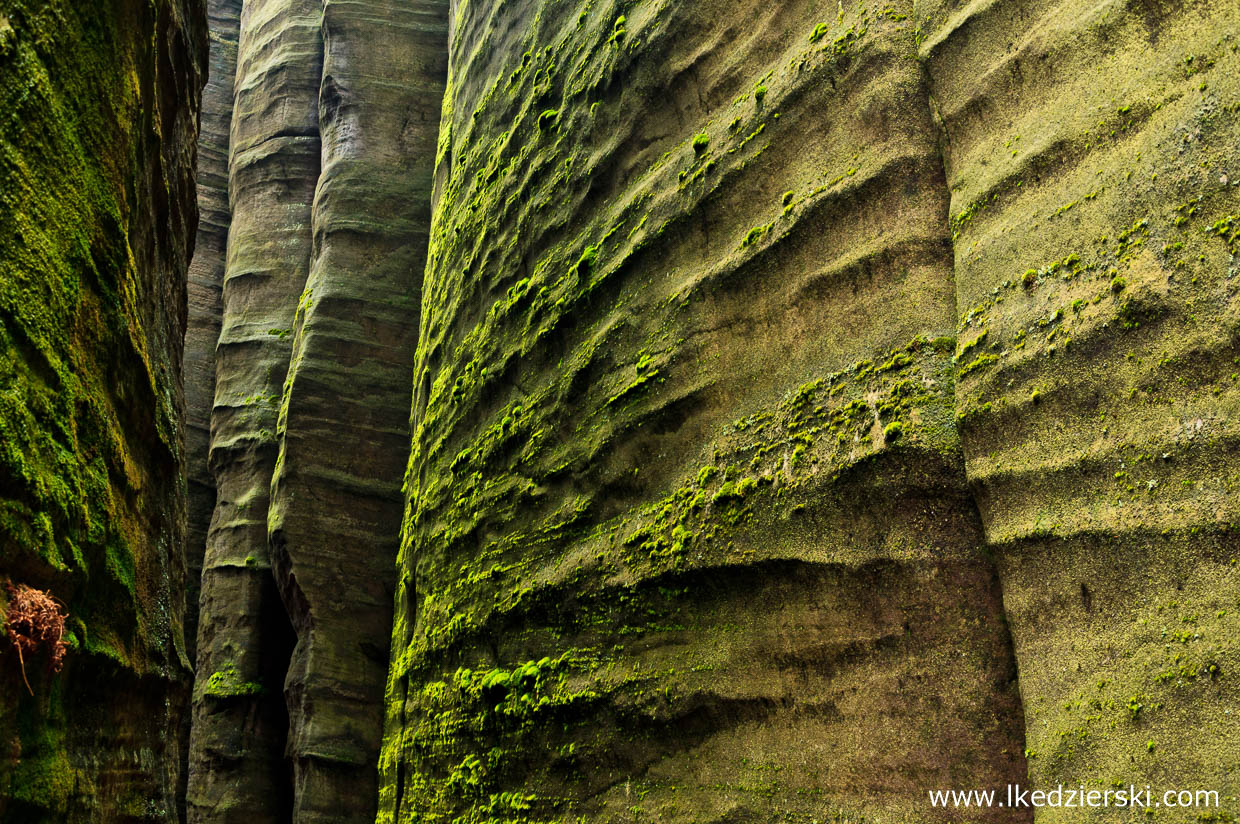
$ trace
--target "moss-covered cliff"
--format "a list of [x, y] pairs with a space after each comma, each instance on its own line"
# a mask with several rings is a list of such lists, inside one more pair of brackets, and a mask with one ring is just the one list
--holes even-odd
[[510, 820], [809, 821], [827, 812], [919, 818], [927, 784], [991, 786], [1024, 779], [1021, 711], [999, 584], [967, 483], [954, 416], [955, 299], [948, 197], [939, 140], [908, 8], [826, 10], [813, 3], [589, 5], [511, 3], [466, 5], [456, 19], [415, 390], [414, 432], [383, 766], [383, 820]]
[[926, 789], [1024, 784], [1209, 786], [1236, 805], [1236, 536], [1237, 266], [1240, 13], [1233, 2], [718, 3], [482, 1], [455, 4], [418, 356], [381, 785], [380, 821], [743, 821], [1023, 819], [1029, 811], [931, 811]]
[[[1237, 715], [1240, 617], [1240, 465], [1235, 458], [1240, 406], [1240, 232], [1240, 6], [1233, 2], [1025, 3], [1016, 15], [1003, 3], [921, 3], [921, 55], [942, 120], [955, 252], [958, 352], [957, 409], [969, 478], [999, 571], [1019, 668], [1031, 781], [1043, 787], [1083, 780], [1096, 788], [1124, 784], [1217, 789], [1226, 800], [1221, 810], [1155, 811], [1155, 820], [1233, 820], [1240, 815], [1240, 719]], [[1112, 810], [1070, 820], [1112, 820]]]
[[15, 637], [0, 638], [0, 820], [16, 822], [175, 821], [184, 775], [181, 764], [190, 671], [182, 625], [185, 608], [185, 492], [181, 346], [186, 322], [185, 276], [197, 221], [193, 181], [198, 99], [206, 61], [206, 23], [199, 4], [188, 0], [109, 0], [102, 2], [0, 0], [0, 583], [49, 591], [67, 613], [64, 669], [52, 673], [47, 648], [19, 662]]

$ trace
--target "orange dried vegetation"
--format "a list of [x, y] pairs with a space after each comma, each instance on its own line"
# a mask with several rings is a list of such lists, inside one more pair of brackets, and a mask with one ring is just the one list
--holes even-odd
[[59, 672], [67, 649], [63, 639], [67, 613], [51, 594], [25, 585], [14, 585], [10, 582], [7, 586], [9, 601], [5, 623], [8, 640], [16, 649], [24, 681], [28, 690], [33, 695], [25, 670], [25, 658], [43, 650], [48, 652], [50, 671]]

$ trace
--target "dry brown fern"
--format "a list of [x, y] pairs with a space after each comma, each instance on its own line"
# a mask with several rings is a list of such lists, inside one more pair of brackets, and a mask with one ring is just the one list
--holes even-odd
[[50, 671], [57, 672], [61, 669], [66, 651], [66, 646], [63, 639], [67, 613], [51, 594], [25, 585], [8, 583], [7, 588], [9, 601], [5, 622], [8, 641], [16, 648], [23, 678], [29, 692], [34, 695], [25, 672], [25, 657], [39, 653], [40, 649], [48, 651]]

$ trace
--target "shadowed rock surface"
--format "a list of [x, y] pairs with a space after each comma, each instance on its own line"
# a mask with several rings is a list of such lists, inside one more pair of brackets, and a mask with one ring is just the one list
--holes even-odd
[[[266, 1], [220, 8], [240, 27], [231, 144], [231, 229], [227, 255], [208, 264], [223, 270], [223, 325], [214, 362], [217, 376], [210, 456], [218, 493], [205, 564], [189, 811], [191, 821], [368, 821], [374, 819], [375, 782], [401, 506], [400, 481], [407, 454], [409, 388], [429, 221], [430, 187], [446, 62], [444, 5]], [[210, 338], [209, 316], [204, 314], [200, 336]], [[221, 62], [221, 85], [234, 71]]]
[[400, 485], [407, 454], [409, 391], [430, 216], [430, 189], [446, 63], [445, 2], [330, 2], [322, 4], [323, 72], [318, 104], [323, 163], [312, 216], [314, 256], [294, 326], [292, 359], [279, 416], [280, 452], [273, 479], [269, 527], [276, 574], [298, 638], [285, 683], [290, 715], [289, 753], [293, 759], [294, 820], [298, 822], [373, 822], [377, 762], [402, 499]]
[[46, 590], [67, 610], [64, 669], [53, 674], [47, 646], [20, 659], [8, 620], [9, 595], [0, 588], [0, 610], [7, 624], [0, 649], [0, 820], [7, 822], [176, 822], [184, 788], [183, 751], [191, 672], [183, 630], [186, 584], [185, 409], [180, 375], [186, 319], [186, 272], [197, 223], [193, 178], [199, 97], [207, 66], [207, 26], [201, 5], [191, 0], [0, 1], [0, 583]]
[[292, 799], [284, 755], [288, 716], [282, 694], [292, 633], [275, 585], [267, 540], [268, 495], [278, 449], [275, 434], [280, 390], [287, 372], [293, 319], [309, 266], [311, 200], [320, 167], [317, 98], [322, 51], [319, 4], [310, 0], [251, 0], [241, 10], [230, 148], [230, 199], [232, 211], [222, 295], [222, 325], [215, 358], [216, 376], [210, 454], [217, 498], [207, 542], [203, 572], [188, 807], [191, 822], [271, 822], [287, 820]]
[[188, 503], [186, 641], [196, 646], [198, 600], [207, 535], [215, 503], [215, 483], [208, 464], [210, 437], [210, 415], [214, 401], [215, 379], [215, 351], [219, 337], [222, 311], [221, 296], [230, 219], [228, 175], [228, 149], [233, 107], [233, 90], [241, 0], [212, 0], [206, 5], [210, 27], [210, 60], [208, 81], [203, 91], [199, 144], [197, 186], [200, 220], [188, 280], [188, 316], [184, 354], [184, 379], [186, 398], [186, 435]]

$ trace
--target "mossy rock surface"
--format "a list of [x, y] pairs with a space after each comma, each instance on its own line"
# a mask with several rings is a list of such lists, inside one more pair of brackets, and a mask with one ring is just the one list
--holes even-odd
[[[1239, 16], [1235, 4], [947, 3], [874, 5], [511, 1], [455, 7], [414, 389], [413, 429], [381, 774], [380, 821], [596, 821], [1029, 820], [1027, 814], [929, 810], [927, 788], [1124, 782], [1215, 787], [1235, 810], [1235, 626], [1237, 327]], [[1202, 747], [1193, 730], [1218, 729]]]
[[52, 674], [42, 658], [24, 662], [33, 694], [28, 694], [12, 646], [0, 650], [0, 739], [7, 755], [0, 766], [0, 819], [13, 822], [174, 821], [184, 777], [181, 760], [190, 670], [183, 634], [185, 602], [181, 341], [185, 330], [185, 275], [197, 213], [192, 184], [198, 101], [206, 60], [206, 21], [198, 4], [182, 0], [85, 2], [0, 1], [0, 579], [49, 591], [68, 609], [68, 656], [62, 672]]

